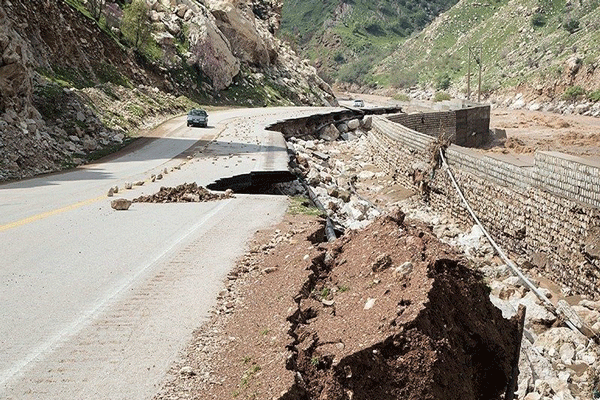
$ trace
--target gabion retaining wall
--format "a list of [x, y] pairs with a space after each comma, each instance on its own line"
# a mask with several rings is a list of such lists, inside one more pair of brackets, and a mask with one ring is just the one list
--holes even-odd
[[[531, 159], [520, 160], [500, 155], [488, 156], [467, 148], [451, 145], [445, 152], [449, 164], [466, 197], [482, 222], [502, 247], [508, 249], [513, 257], [525, 257], [539, 273], [579, 293], [600, 299], [600, 183], [600, 164], [581, 158], [555, 152], [539, 152]], [[433, 169], [432, 157], [435, 139], [382, 117], [375, 117], [369, 137], [375, 161], [383, 168], [394, 174], [401, 184], [421, 190], [430, 204], [436, 209], [449, 214], [466, 226], [473, 223], [445, 172], [438, 168], [430, 181], [431, 173], [414, 173], [425, 166]], [[427, 177], [426, 186], [422, 180]]]

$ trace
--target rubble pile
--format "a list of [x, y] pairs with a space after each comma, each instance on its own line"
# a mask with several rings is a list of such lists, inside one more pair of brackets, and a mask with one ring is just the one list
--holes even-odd
[[233, 192], [229, 190], [222, 194], [212, 192], [203, 187], [199, 186], [195, 183], [186, 183], [173, 187], [161, 187], [159, 191], [152, 195], [141, 196], [133, 200], [133, 202], [160, 203], [193, 202], [203, 202], [233, 198]]
[[[328, 216], [338, 225], [348, 229], [362, 229], [382, 214], [375, 205], [357, 194], [355, 186], [358, 182], [382, 178], [386, 174], [379, 172], [375, 172], [368, 170], [374, 167], [370, 162], [365, 133], [356, 129], [354, 135], [350, 140], [338, 141], [331, 141], [323, 139], [305, 140], [291, 138], [288, 143], [288, 147], [292, 153], [293, 157], [292, 163], [293, 173], [301, 177], [305, 181], [326, 210]], [[297, 183], [295, 183], [296, 193], [301, 193]], [[352, 154], [351, 158], [341, 157], [345, 154]], [[384, 187], [380, 186], [371, 188], [376, 190]]]

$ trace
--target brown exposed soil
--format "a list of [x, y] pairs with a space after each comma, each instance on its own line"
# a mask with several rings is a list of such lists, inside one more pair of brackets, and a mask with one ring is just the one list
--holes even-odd
[[488, 299], [489, 291], [477, 273], [467, 267], [454, 251], [434, 237], [429, 228], [414, 222], [403, 222], [403, 214], [382, 217], [363, 231], [355, 231], [331, 244], [323, 243], [323, 223], [308, 216], [290, 216], [274, 231], [260, 233], [257, 244], [230, 275], [226, 290], [222, 291], [216, 315], [197, 332], [185, 358], [171, 372], [171, 377], [156, 399], [201, 399], [247, 398], [266, 399], [496, 399], [504, 395], [511, 372], [518, 337], [516, 321], [505, 320]]
[[491, 115], [490, 128], [506, 129], [507, 139], [504, 147], [495, 147], [493, 151], [520, 153], [532, 153], [537, 150], [548, 151], [557, 151], [579, 156], [600, 156], [600, 119], [592, 117], [577, 115], [562, 115], [536, 111], [494, 109]]
[[153, 195], [141, 196], [133, 200], [133, 202], [161, 203], [184, 202], [202, 202], [232, 198], [232, 193], [228, 192], [221, 194], [212, 192], [203, 187], [199, 186], [194, 182], [189, 184], [186, 183], [175, 187], [161, 187], [159, 191]]

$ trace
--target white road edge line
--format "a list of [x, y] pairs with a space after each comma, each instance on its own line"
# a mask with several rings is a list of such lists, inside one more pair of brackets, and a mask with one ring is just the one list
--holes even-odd
[[10, 368], [4, 371], [0, 375], [0, 393], [7, 388], [9, 380], [17, 375], [25, 372], [27, 366], [35, 360], [52, 351], [69, 338], [74, 336], [99, 315], [102, 309], [121, 293], [130, 288], [140, 275], [156, 264], [172, 250], [176, 246], [201, 227], [234, 199], [230, 199], [224, 201], [201, 219], [198, 223], [194, 225], [151, 261], [144, 265], [128, 278], [124, 279], [102, 298], [93, 305], [91, 309], [86, 312], [77, 319], [57, 333], [48, 340], [36, 348], [25, 357], [18, 361]]

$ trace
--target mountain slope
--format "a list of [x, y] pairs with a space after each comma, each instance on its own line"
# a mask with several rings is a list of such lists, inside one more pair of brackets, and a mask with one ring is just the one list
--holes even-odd
[[[407, 87], [418, 83], [424, 86], [439, 86], [443, 76], [455, 93], [465, 93], [468, 53], [469, 46], [482, 51], [483, 91], [489, 93], [511, 92], [517, 89], [547, 99], [555, 99], [582, 96], [597, 97], [600, 86], [600, 49], [597, 44], [600, 40], [600, 10], [598, 1], [532, 0], [489, 0], [483, 3], [476, 0], [461, 0], [457, 5], [439, 17], [421, 33], [405, 42], [376, 68], [375, 73], [382, 81], [396, 87]], [[478, 67], [474, 58], [471, 64], [472, 72]]]
[[303, 55], [314, 61], [323, 76], [329, 76], [330, 80], [336, 80], [349, 83], [374, 84], [369, 74], [370, 67], [393, 51], [398, 43], [403, 41], [414, 32], [423, 28], [440, 13], [456, 3], [456, 0], [381, 0], [377, 1], [357, 0], [289, 0], [284, 2], [282, 14], [282, 36], [296, 44]]

